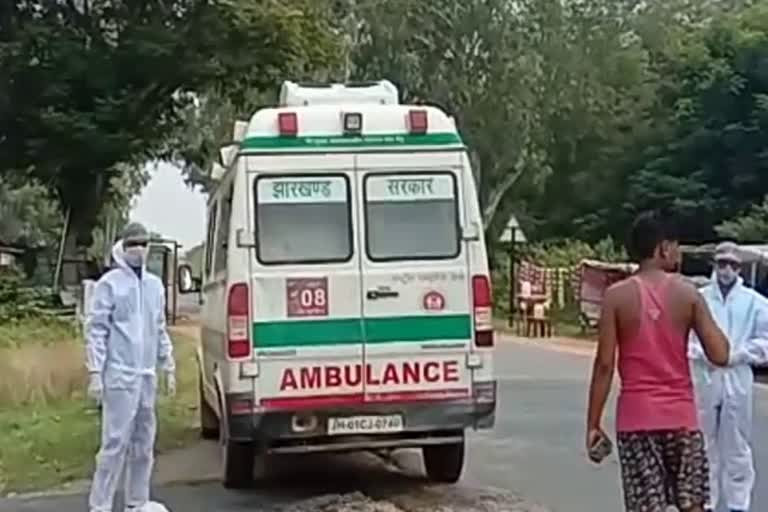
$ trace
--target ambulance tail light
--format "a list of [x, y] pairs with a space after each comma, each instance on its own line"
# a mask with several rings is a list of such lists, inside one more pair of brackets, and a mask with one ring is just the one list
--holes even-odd
[[410, 110], [408, 116], [408, 126], [410, 134], [426, 134], [428, 130], [428, 116], [426, 110]]
[[296, 112], [282, 112], [278, 114], [278, 124], [280, 136], [293, 137], [297, 136], [298, 132], [298, 120]]
[[494, 344], [494, 335], [492, 321], [492, 295], [490, 281], [487, 275], [474, 275], [472, 279], [475, 345], [478, 347], [492, 347]]
[[228, 356], [233, 359], [239, 359], [248, 357], [251, 353], [251, 348], [249, 332], [250, 303], [249, 290], [248, 285], [244, 283], [236, 283], [230, 288], [228, 297], [227, 308], [227, 348]]

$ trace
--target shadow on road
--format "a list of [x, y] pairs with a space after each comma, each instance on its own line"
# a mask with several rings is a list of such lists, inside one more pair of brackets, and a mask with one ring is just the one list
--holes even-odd
[[282, 456], [272, 462], [267, 478], [254, 484], [253, 489], [248, 491], [263, 496], [268, 495], [279, 501], [286, 499], [294, 500], [332, 494], [343, 494], [359, 492], [369, 495], [411, 492], [430, 483], [411, 462], [403, 465], [404, 458], [398, 457], [397, 462], [388, 456], [369, 453], [356, 453], [344, 455], [326, 455]]
[[[194, 483], [180, 483], [154, 488], [153, 496], [167, 505], [170, 510], [187, 512], [208, 511], [222, 512], [261, 511], [297, 511], [316, 512], [328, 510], [369, 510], [360, 503], [394, 495], [408, 495], [420, 492], [429, 487], [425, 478], [417, 470], [400, 470], [388, 461], [371, 453], [344, 455], [281, 456], [271, 469], [269, 477], [247, 490], [235, 491], [224, 489], [220, 482], [207, 480]], [[83, 495], [0, 500], [0, 509], [4, 512], [72, 512], [84, 510], [88, 498]], [[114, 511], [124, 510], [122, 496], [117, 495]]]

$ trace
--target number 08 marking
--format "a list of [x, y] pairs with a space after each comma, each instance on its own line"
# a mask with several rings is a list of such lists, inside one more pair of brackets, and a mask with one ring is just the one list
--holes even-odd
[[309, 289], [305, 288], [300, 291], [299, 296], [299, 303], [302, 308], [325, 307], [326, 303], [327, 303], [326, 290], [321, 288]]

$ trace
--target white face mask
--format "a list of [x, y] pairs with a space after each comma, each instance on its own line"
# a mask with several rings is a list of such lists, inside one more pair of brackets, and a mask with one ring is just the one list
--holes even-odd
[[129, 266], [134, 267], [139, 267], [143, 266], [146, 257], [147, 251], [147, 247], [137, 246], [129, 246], [124, 249], [124, 257], [125, 261]]
[[717, 280], [721, 285], [725, 286], [729, 286], [733, 284], [736, 280], [738, 276], [738, 272], [734, 268], [730, 266], [726, 266], [724, 267], [718, 267], [716, 271]]

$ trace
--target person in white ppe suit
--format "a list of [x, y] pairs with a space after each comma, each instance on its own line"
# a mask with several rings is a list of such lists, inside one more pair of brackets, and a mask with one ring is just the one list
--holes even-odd
[[705, 437], [710, 468], [710, 483], [711, 499], [707, 510], [716, 510], [722, 493], [726, 508], [733, 512], [745, 512], [750, 509], [751, 495], [755, 480], [755, 471], [751, 446], [752, 411], [753, 407], [753, 372], [751, 366], [768, 362], [768, 301], [761, 295], [744, 285], [740, 276], [741, 260], [737, 245], [731, 242], [724, 242], [715, 247], [715, 266], [712, 282], [700, 290], [718, 325], [726, 335], [730, 343], [730, 362], [727, 367], [717, 368], [709, 364], [699, 340], [693, 335], [689, 348], [701, 427]]
[[125, 468], [125, 503], [127, 512], [147, 512], [166, 509], [162, 505], [150, 501], [149, 493], [156, 429], [155, 405], [158, 382], [157, 369], [164, 373], [167, 392], [175, 394], [175, 367], [171, 340], [166, 330], [164, 286], [159, 278], [146, 270], [149, 235], [146, 229], [138, 223], [131, 223], [125, 229], [120, 240], [113, 249], [114, 268], [102, 276], [95, 286], [86, 326], [86, 355], [89, 378], [88, 395], [101, 405], [102, 414], [101, 443], [89, 498], [90, 512], [112, 512], [117, 486]]

